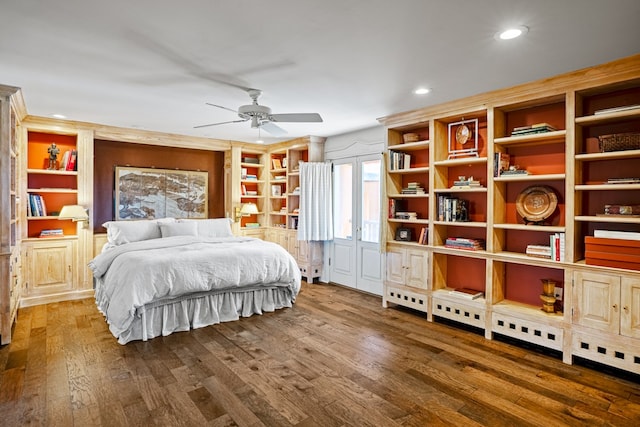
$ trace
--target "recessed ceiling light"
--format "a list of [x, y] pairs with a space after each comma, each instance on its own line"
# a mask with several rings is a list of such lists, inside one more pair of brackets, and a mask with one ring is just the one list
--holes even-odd
[[431, 89], [422, 87], [421, 87], [414, 90], [414, 94], [421, 95], [427, 94], [431, 92]]
[[509, 28], [500, 32], [496, 33], [496, 39], [503, 40], [508, 40], [516, 38], [527, 33], [529, 29], [525, 26], [517, 26], [515, 27]]
[[262, 144], [265, 142], [263, 140], [259, 139], [255, 141], [257, 142], [255, 143]]
[[59, 114], [52, 114], [52, 117], [60, 119], [65, 119], [66, 117], [65, 115]]

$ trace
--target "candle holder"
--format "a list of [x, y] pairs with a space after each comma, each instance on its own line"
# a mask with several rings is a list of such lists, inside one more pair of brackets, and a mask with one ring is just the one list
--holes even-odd
[[541, 279], [543, 292], [540, 296], [543, 304], [542, 306], [542, 310], [547, 313], [555, 313], [555, 304], [556, 300], [555, 295], [555, 289], [557, 282], [551, 279]]

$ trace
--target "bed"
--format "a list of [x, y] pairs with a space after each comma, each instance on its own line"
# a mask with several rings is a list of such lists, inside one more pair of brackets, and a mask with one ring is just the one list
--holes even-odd
[[295, 259], [279, 245], [250, 237], [233, 237], [228, 219], [188, 220], [164, 220], [113, 221], [103, 224], [107, 229], [107, 243], [100, 254], [90, 261], [89, 266], [93, 273], [97, 307], [105, 317], [111, 332], [121, 345], [136, 340], [143, 340], [246, 317], [292, 306], [300, 289], [301, 275]]

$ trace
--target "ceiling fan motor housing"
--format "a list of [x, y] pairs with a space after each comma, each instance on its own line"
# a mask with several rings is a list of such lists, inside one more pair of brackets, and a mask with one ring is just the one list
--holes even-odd
[[[271, 110], [269, 107], [256, 104], [250, 105], [243, 105], [238, 108], [238, 116], [243, 119], [247, 120], [252, 119], [252, 127], [257, 127], [257, 123], [264, 121], [268, 121], [271, 114]], [[256, 126], [253, 126], [255, 122]]]

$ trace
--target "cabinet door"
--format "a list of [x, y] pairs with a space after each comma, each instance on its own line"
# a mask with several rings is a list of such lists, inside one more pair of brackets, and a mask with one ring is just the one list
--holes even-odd
[[288, 250], [288, 242], [286, 230], [282, 229], [280, 230], [276, 230], [276, 242], [286, 250]]
[[427, 262], [427, 255], [425, 251], [408, 249], [406, 252], [406, 259], [405, 263], [407, 267], [406, 270], [406, 285], [413, 287], [423, 289], [427, 289], [427, 273], [428, 269]]
[[293, 257], [297, 262], [298, 260], [298, 248], [297, 231], [295, 230], [292, 231], [290, 230], [285, 232], [287, 241], [286, 240], [287, 245], [286, 246], [287, 250]]
[[405, 250], [400, 248], [393, 247], [389, 247], [386, 256], [386, 278], [388, 282], [399, 285], [405, 285], [405, 270], [404, 266]]
[[575, 295], [573, 316], [573, 322], [588, 327], [615, 334], [619, 334], [620, 318], [620, 276], [614, 275], [588, 273], [577, 271], [574, 276], [574, 287]]
[[623, 335], [635, 338], [640, 338], [640, 279], [632, 277], [623, 277], [621, 283], [621, 316], [620, 333]]
[[58, 242], [47, 242], [47, 244], [35, 244], [27, 247], [28, 277], [26, 292], [28, 296], [48, 294], [71, 290], [73, 287], [73, 242], [60, 241]]
[[276, 235], [275, 230], [268, 228], [267, 228], [264, 233], [264, 240], [275, 243], [277, 243]]

